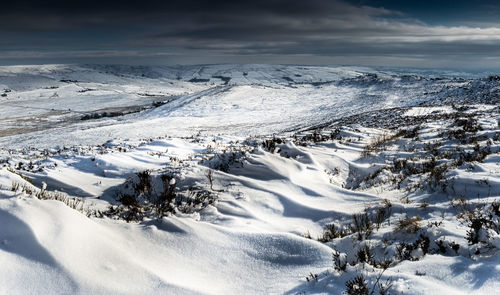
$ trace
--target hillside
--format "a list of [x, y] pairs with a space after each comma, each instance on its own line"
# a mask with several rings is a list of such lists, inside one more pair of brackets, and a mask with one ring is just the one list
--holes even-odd
[[495, 294], [500, 287], [500, 155], [500, 81], [499, 77], [450, 72], [363, 68], [262, 65], [224, 65], [147, 67], [90, 65], [0, 66], [0, 162], [0, 263], [0, 294], [345, 294], [356, 291], [377, 294]]

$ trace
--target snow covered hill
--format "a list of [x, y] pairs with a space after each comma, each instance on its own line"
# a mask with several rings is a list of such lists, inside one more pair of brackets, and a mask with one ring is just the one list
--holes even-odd
[[263, 65], [224, 65], [153, 67], [92, 65], [0, 66], [0, 255], [0, 294], [371, 294], [484, 294], [496, 294], [500, 280], [500, 138], [499, 77], [452, 73], [360, 68]]
[[439, 75], [432, 73], [403, 74], [393, 71], [351, 67], [323, 67], [256, 65], [225, 65], [173, 67], [80, 66], [66, 65], [40, 66], [0, 67], [0, 89], [4, 89], [0, 102], [3, 111], [0, 115], [0, 143], [6, 146], [15, 147], [35, 146], [42, 147], [101, 144], [109, 140], [120, 138], [136, 139], [144, 136], [142, 130], [147, 129], [150, 136], [188, 136], [200, 132], [211, 135], [222, 134], [243, 136], [268, 134], [320, 125], [338, 118], [384, 108], [414, 106], [419, 104], [432, 105], [466, 101], [470, 103], [498, 103], [500, 84], [496, 77], [478, 78], [463, 74], [459, 77], [446, 73]]

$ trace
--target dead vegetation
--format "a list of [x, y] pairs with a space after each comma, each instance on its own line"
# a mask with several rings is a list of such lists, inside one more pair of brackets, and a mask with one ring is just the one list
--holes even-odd
[[61, 202], [72, 209], [85, 214], [88, 216], [93, 215], [99, 214], [99, 212], [85, 206], [84, 198], [78, 198], [70, 197], [66, 194], [61, 192], [55, 191], [47, 191], [44, 184], [43, 188], [38, 188], [30, 183], [26, 183], [12, 182], [11, 189], [12, 192], [20, 192], [25, 194], [31, 197], [35, 197], [40, 200], [52, 200]]
[[110, 217], [123, 219], [128, 222], [141, 222], [145, 217], [154, 218], [161, 218], [170, 214], [182, 214], [191, 213], [202, 209], [215, 202], [217, 195], [213, 188], [213, 174], [211, 174], [211, 188], [210, 190], [194, 186], [186, 186], [180, 182], [175, 172], [152, 173], [151, 171], [147, 170], [139, 172], [125, 183], [117, 195], [117, 200], [122, 204], [117, 206], [111, 206], [103, 213]]
[[[363, 213], [354, 214], [350, 220], [338, 219], [326, 225], [323, 233], [317, 240], [331, 246], [333, 270], [350, 278], [346, 283], [346, 294], [370, 294], [374, 283], [358, 272], [361, 267], [370, 271], [382, 270], [393, 267], [403, 261], [418, 261], [428, 254], [452, 256], [464, 256], [474, 259], [480, 255], [492, 255], [498, 251], [495, 240], [500, 234], [500, 207], [492, 190], [492, 185], [488, 179], [477, 180], [462, 191], [456, 188], [457, 170], [472, 173], [488, 156], [499, 152], [499, 125], [484, 127], [474, 115], [455, 115], [447, 122], [443, 131], [427, 130], [421, 126], [407, 127], [391, 133], [380, 133], [361, 152], [361, 159], [372, 164], [371, 173], [363, 175], [361, 180], [353, 181], [361, 176], [357, 173], [350, 172], [349, 177], [352, 185], [345, 188], [356, 190], [363, 190], [379, 187], [380, 191], [396, 191], [400, 195], [396, 204], [388, 203], [368, 206]], [[442, 209], [441, 217], [434, 216], [428, 208], [434, 206], [433, 199], [436, 198], [443, 202], [443, 195], [449, 197], [456, 196], [449, 208]], [[467, 229], [461, 238], [449, 238], [446, 225], [459, 223]], [[472, 196], [470, 192], [479, 190], [486, 191], [485, 196]], [[413, 198], [422, 194], [427, 194], [425, 200]], [[397, 210], [392, 210], [396, 206]]]
[[386, 148], [391, 142], [392, 141], [400, 136], [400, 134], [391, 134], [386, 131], [383, 132], [375, 137], [374, 137], [370, 143], [366, 145], [361, 153], [361, 157], [365, 157], [372, 154], [377, 153], [379, 153], [385, 150]]

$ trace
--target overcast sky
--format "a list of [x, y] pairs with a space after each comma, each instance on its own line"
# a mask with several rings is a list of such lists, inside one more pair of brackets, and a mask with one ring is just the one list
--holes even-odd
[[204, 1], [200, 0], [164, 1], [143, 0], [130, 3], [123, 1], [18, 1], [3, 3], [0, 12], [0, 64], [73, 63], [167, 64], [234, 63], [270, 63], [430, 67], [473, 69], [500, 69], [500, 5], [495, 1], [440, 1], [354, 0], [350, 1], [306, 0], [292, 0]]

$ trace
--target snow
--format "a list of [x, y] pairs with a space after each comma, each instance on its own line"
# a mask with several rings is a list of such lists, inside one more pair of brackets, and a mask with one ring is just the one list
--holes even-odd
[[[11, 89], [0, 100], [0, 247], [0, 294], [15, 294], [342, 294], [348, 281], [362, 273], [371, 288], [378, 273], [391, 282], [390, 294], [494, 294], [500, 286], [499, 250], [500, 238], [497, 215], [489, 229], [483, 228], [477, 244], [467, 243], [467, 232], [471, 229], [466, 218], [459, 214], [461, 206], [485, 211], [500, 200], [499, 130], [495, 91], [497, 82], [482, 78], [432, 74], [352, 67], [321, 67], [265, 65], [218, 65], [162, 67], [140, 67], [95, 65], [0, 66], [0, 89]], [[353, 215], [368, 213], [372, 217], [382, 208], [389, 211], [376, 229], [359, 240], [357, 231], [322, 241], [327, 225], [335, 224], [337, 230], [347, 230], [353, 223]], [[147, 199], [148, 187], [138, 188], [139, 172], [148, 171], [152, 184], [149, 194], [161, 194], [166, 187], [176, 187], [178, 207], [158, 217]], [[386, 271], [372, 262], [357, 262], [358, 252], [368, 246], [376, 259], [392, 260]], [[389, 131], [360, 120], [340, 126], [337, 119], [360, 118], [370, 110], [371, 120], [383, 126], [405, 124]], [[437, 170], [422, 171], [398, 165], [423, 165], [433, 159], [435, 168], [446, 167], [441, 180], [432, 181]], [[420, 227], [414, 234], [398, 227], [405, 218], [421, 216]], [[83, 114], [121, 111], [124, 115], [81, 120]], [[332, 255], [336, 251], [349, 263], [344, 271], [335, 270]], [[126, 221], [124, 215], [135, 207], [144, 214], [140, 219]], [[131, 192], [139, 194], [133, 207], [121, 199]], [[190, 206], [186, 200], [195, 196], [210, 196]], [[397, 258], [403, 244], [410, 250], [407, 258]], [[417, 242], [422, 234], [429, 239], [429, 250]], [[485, 96], [470, 95], [470, 88]]]
[[[141, 130], [148, 130], [148, 136], [155, 137], [168, 135], [179, 137], [190, 136], [199, 132], [209, 135], [221, 134], [243, 136], [263, 135], [318, 126], [339, 118], [385, 108], [412, 106], [422, 103], [433, 103], [440, 100], [453, 101], [452, 97], [480, 96], [467, 90], [473, 85], [486, 97], [498, 97], [490, 90], [498, 86], [479, 79], [448, 78], [437, 81], [423, 75], [412, 79], [403, 79], [394, 72], [352, 67], [319, 67], [264, 65], [229, 65], [170, 67], [69, 66], [56, 65], [38, 67], [31, 66], [0, 67], [0, 71], [3, 75], [0, 88], [11, 89], [5, 98], [0, 98], [0, 106], [3, 111], [0, 115], [0, 144], [14, 148], [30, 146], [45, 147], [100, 144], [113, 139], [139, 139], [146, 136]], [[133, 113], [128, 115], [81, 121], [82, 116], [101, 113], [116, 112]], [[152, 109], [152, 102], [167, 102], [164, 106]], [[232, 78], [227, 84], [218, 77]], [[188, 82], [194, 78], [209, 82]], [[136, 113], [141, 107], [148, 110]]]
[[408, 110], [404, 113], [404, 116], [422, 116], [430, 114], [446, 114], [454, 112], [451, 106], [440, 106], [438, 107], [413, 107]]

